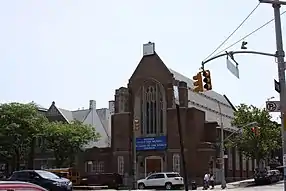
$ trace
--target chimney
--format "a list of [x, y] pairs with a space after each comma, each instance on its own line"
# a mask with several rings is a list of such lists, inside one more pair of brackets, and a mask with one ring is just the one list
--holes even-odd
[[90, 100], [89, 103], [89, 109], [96, 109], [96, 101], [94, 100]]
[[187, 83], [183, 81], [181, 81], [179, 82], [178, 91], [179, 97], [180, 107], [186, 107], [187, 109], [188, 105], [188, 92]]
[[155, 44], [150, 42], [149, 42], [148, 43], [143, 45], [143, 56], [146, 56], [155, 54]]

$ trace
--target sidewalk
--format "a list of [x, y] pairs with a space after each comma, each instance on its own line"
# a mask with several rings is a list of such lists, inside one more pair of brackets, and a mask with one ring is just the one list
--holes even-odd
[[236, 187], [246, 187], [254, 184], [254, 179], [246, 179], [248, 180], [244, 180], [235, 182], [228, 183], [227, 185], [230, 185]]
[[[234, 182], [227, 183], [226, 188], [227, 189], [221, 189], [221, 185], [216, 185], [214, 189], [212, 190], [226, 190], [230, 189], [241, 188], [250, 186], [254, 184], [254, 179], [249, 179], [247, 180], [246, 180]], [[198, 190], [202, 190], [203, 187], [198, 187]], [[192, 187], [190, 187], [189, 190], [191, 190], [190, 188]], [[210, 188], [209, 190], [211, 190]]]

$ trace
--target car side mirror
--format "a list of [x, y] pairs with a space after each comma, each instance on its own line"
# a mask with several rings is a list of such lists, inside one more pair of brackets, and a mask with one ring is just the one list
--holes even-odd
[[39, 176], [35, 176], [34, 179], [40, 179], [40, 177]]

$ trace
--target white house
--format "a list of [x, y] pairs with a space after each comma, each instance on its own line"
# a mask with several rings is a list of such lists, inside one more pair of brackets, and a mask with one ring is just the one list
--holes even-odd
[[83, 148], [89, 148], [96, 147], [101, 148], [110, 147], [111, 145], [111, 117], [112, 113], [109, 111], [114, 109], [110, 108], [103, 108], [97, 109], [96, 106], [96, 101], [94, 100], [90, 100], [89, 103], [89, 108], [85, 109], [80, 109], [72, 111], [60, 108], [59, 108], [55, 105], [54, 101], [51, 106], [48, 110], [47, 109], [46, 116], [52, 120], [58, 120], [59, 116], [63, 117], [65, 121], [69, 123], [76, 120], [85, 123], [83, 124], [88, 124], [94, 126], [96, 130], [101, 136], [99, 140], [97, 141], [92, 141]]

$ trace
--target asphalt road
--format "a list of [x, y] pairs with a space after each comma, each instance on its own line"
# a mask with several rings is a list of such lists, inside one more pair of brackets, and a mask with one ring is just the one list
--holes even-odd
[[[224, 190], [239, 191], [283, 191], [283, 185], [284, 187], [283, 183], [279, 183], [277, 184], [269, 185], [257, 186], [242, 188], [228, 188]], [[218, 186], [212, 191], [221, 190], [223, 190]], [[103, 189], [106, 191], [116, 191], [113, 189]], [[154, 191], [152, 190], [143, 190], [146, 191]], [[87, 191], [85, 190], [77, 190], [80, 191]], [[200, 187], [198, 190], [202, 190]]]
[[[242, 187], [234, 188], [236, 187], [228, 188], [225, 190], [237, 191], [283, 191], [284, 186], [283, 181], [280, 182], [275, 184], [267, 185], [256, 186], [246, 187]], [[217, 186], [214, 190], [223, 190], [219, 187], [221, 186]], [[198, 190], [203, 190], [201, 189], [200, 189]]]
[[[267, 185], [256, 186], [246, 187], [234, 188], [236, 187], [230, 187], [224, 190], [239, 191], [283, 191], [284, 186], [283, 181], [280, 182], [275, 184]], [[219, 190], [223, 190], [219, 187], [221, 186], [216, 186], [214, 190], [213, 188], [213, 191]], [[102, 190], [109, 191], [115, 191], [117, 190], [111, 189], [104, 189]], [[152, 190], [143, 190], [146, 191], [154, 191]], [[202, 190], [202, 188], [198, 188], [198, 190]], [[79, 191], [85, 191], [83, 190], [76, 190]]]

